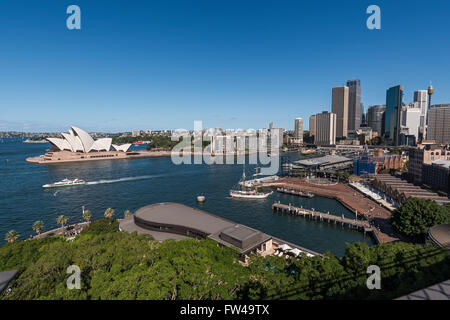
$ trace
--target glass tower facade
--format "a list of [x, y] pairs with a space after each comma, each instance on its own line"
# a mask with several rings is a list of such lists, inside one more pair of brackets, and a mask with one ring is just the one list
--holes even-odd
[[349, 87], [348, 111], [348, 130], [351, 131], [357, 130], [360, 128], [361, 120], [361, 91], [360, 80], [355, 79], [347, 81], [347, 87]]
[[400, 85], [398, 86], [392, 87], [387, 90], [386, 99], [385, 124], [385, 138], [389, 140], [392, 144], [398, 146], [400, 143], [401, 115], [402, 107], [403, 87]]

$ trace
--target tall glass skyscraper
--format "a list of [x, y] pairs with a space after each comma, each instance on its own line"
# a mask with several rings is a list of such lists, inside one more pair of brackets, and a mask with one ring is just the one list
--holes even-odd
[[360, 80], [355, 79], [347, 81], [347, 87], [349, 87], [348, 120], [348, 130], [351, 131], [356, 130], [360, 128], [361, 120], [361, 91]]
[[377, 105], [373, 106], [368, 107], [368, 117], [367, 121], [368, 125], [372, 130], [377, 132], [379, 136], [383, 136], [385, 129], [385, 114], [386, 106], [384, 105]]
[[400, 84], [399, 86], [392, 87], [387, 90], [386, 99], [385, 124], [385, 136], [392, 144], [396, 146], [400, 144], [401, 115], [402, 108], [403, 88]]

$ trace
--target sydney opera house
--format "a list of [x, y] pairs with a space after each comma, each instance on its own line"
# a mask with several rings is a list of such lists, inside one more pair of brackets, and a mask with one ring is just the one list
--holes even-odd
[[46, 138], [52, 145], [51, 149], [46, 154], [39, 157], [32, 158], [28, 158], [27, 161], [37, 163], [68, 162], [90, 160], [119, 159], [128, 158], [132, 153], [128, 152], [132, 144], [114, 145], [111, 138], [104, 138], [95, 140], [85, 131], [72, 125], [68, 133], [61, 133], [62, 138]]

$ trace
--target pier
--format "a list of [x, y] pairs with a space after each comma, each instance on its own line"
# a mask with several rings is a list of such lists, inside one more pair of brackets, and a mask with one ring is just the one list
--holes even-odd
[[282, 193], [288, 194], [295, 195], [303, 197], [312, 198], [314, 197], [314, 194], [312, 192], [306, 191], [306, 192], [290, 188], [280, 187], [278, 189], [277, 187], [277, 192]]
[[404, 241], [411, 241], [406, 237], [402, 236], [395, 231], [390, 223], [392, 213], [375, 201], [346, 184], [341, 183], [334, 185], [317, 185], [313, 183], [308, 179], [302, 178], [292, 178], [284, 177], [273, 183], [266, 183], [260, 186], [260, 188], [285, 188], [297, 190], [304, 192], [311, 192], [317, 197], [322, 197], [334, 199], [340, 203], [352, 212], [365, 219], [371, 221], [374, 226], [372, 234], [378, 243], [384, 243], [401, 240]]
[[274, 203], [272, 206], [272, 210], [278, 212], [286, 213], [302, 217], [307, 218], [314, 221], [328, 223], [339, 224], [343, 227], [347, 227], [351, 229], [356, 229], [364, 232], [365, 233], [374, 231], [367, 221], [360, 220], [341, 217], [327, 213], [324, 213], [316, 211], [303, 208], [295, 207], [290, 205], [279, 203]]

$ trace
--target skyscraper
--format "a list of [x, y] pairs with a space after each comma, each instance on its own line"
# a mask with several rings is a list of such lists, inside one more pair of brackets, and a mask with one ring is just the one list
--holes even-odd
[[417, 103], [412, 103], [414, 104], [409, 104], [402, 107], [401, 119], [402, 131], [406, 131], [408, 135], [414, 136], [414, 139], [416, 142], [419, 141], [420, 135], [419, 136], [420, 131], [421, 109], [417, 107]]
[[364, 127], [366, 125], [365, 120], [365, 115], [364, 104], [362, 103], [360, 103], [360, 127]]
[[309, 121], [309, 135], [310, 137], [314, 137], [316, 134], [316, 115], [311, 115]]
[[316, 133], [314, 141], [314, 145], [336, 145], [336, 114], [326, 111], [323, 112], [316, 115]]
[[423, 134], [426, 121], [427, 111], [428, 95], [427, 90], [419, 90], [414, 92], [414, 103], [417, 103], [417, 107], [420, 108], [421, 112], [421, 117], [420, 121], [421, 131]]
[[347, 81], [347, 87], [349, 87], [349, 104], [348, 109], [349, 107], [348, 116], [348, 131], [352, 131], [356, 130], [360, 128], [361, 120], [361, 91], [360, 80], [356, 79]]
[[450, 144], [450, 104], [441, 104], [439, 105], [434, 105], [430, 108], [428, 116], [428, 133], [427, 140], [434, 140], [438, 144]]
[[403, 88], [400, 84], [399, 86], [392, 87], [387, 90], [386, 99], [385, 124], [385, 137], [393, 144], [397, 146], [400, 142], [401, 119]]
[[372, 130], [377, 132], [380, 137], [384, 134], [384, 118], [386, 107], [385, 105], [376, 105], [374, 106], [370, 106], [368, 109], [367, 116], [367, 120], [368, 126], [373, 129]]
[[349, 87], [345, 86], [338, 87], [332, 88], [332, 111], [336, 116], [336, 137], [341, 138], [346, 138], [348, 135], [348, 121], [349, 99]]
[[303, 143], [303, 119], [301, 118], [298, 118], [296, 119], [295, 120], [294, 140], [294, 144], [298, 144], [299, 145]]

